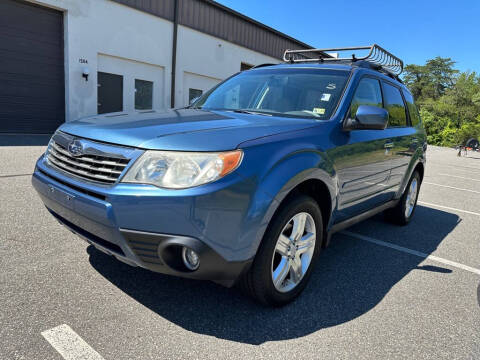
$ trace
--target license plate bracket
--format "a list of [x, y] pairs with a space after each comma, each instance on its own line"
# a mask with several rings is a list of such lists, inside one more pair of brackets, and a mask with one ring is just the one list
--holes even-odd
[[58, 188], [50, 184], [48, 186], [48, 191], [51, 198], [67, 208], [72, 209], [74, 209], [75, 199], [75, 195], [72, 194]]

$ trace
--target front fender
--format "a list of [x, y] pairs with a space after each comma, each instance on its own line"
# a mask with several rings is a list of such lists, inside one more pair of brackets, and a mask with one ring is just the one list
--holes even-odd
[[335, 179], [335, 172], [330, 162], [323, 152], [313, 148], [309, 148], [290, 152], [284, 150], [288, 147], [280, 147], [283, 151], [271, 157], [271, 161], [266, 159], [265, 154], [273, 154], [262, 146], [254, 149], [246, 149], [244, 158], [265, 159], [264, 163], [257, 161], [255, 166], [241, 174], [256, 183], [256, 190], [252, 197], [251, 205], [245, 220], [245, 232], [243, 238], [249, 245], [249, 253], [251, 257], [255, 255], [270, 221], [284, 199], [294, 188], [305, 181], [313, 179], [322, 181], [327, 187], [329, 191], [333, 210], [336, 205], [337, 183]]

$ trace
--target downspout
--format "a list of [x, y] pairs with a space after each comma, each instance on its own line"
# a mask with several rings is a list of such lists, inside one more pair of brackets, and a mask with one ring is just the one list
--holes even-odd
[[174, 0], [174, 11], [173, 34], [172, 53], [172, 57], [171, 70], [172, 68], [171, 77], [171, 108], [175, 108], [175, 94], [176, 72], [176, 64], [177, 42], [178, 21], [179, 13], [179, 0]]

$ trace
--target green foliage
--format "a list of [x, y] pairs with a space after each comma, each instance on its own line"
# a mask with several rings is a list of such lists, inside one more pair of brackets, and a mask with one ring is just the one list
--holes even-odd
[[431, 144], [446, 146], [452, 146], [465, 143], [470, 138], [480, 138], [480, 78], [476, 72], [464, 72], [460, 73], [454, 69], [455, 62], [448, 58], [438, 57], [427, 61], [426, 65], [409, 65], [405, 67], [404, 81], [416, 99], [427, 135], [427, 141]]
[[455, 143], [458, 144], [465, 144], [470, 138], [480, 139], [480, 115], [477, 123], [467, 123], [463, 124], [461, 128], [457, 130]]
[[405, 126], [407, 123], [406, 117], [405, 108], [397, 104], [394, 104], [386, 107], [389, 113], [390, 117], [388, 124], [390, 126]]

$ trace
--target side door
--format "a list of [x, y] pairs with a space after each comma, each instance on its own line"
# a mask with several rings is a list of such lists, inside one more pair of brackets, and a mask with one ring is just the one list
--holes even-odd
[[419, 142], [415, 135], [417, 131], [411, 126], [404, 98], [400, 87], [393, 83], [386, 81], [382, 81], [385, 108], [389, 113], [389, 120], [386, 131], [388, 135], [388, 141], [391, 147], [391, 154], [390, 158], [391, 164], [391, 174], [388, 186], [392, 196], [397, 192], [408, 169], [408, 166]]
[[[341, 221], [363, 212], [389, 200], [393, 195], [387, 195], [391, 164], [390, 141], [386, 130], [353, 130], [344, 134], [345, 144], [340, 145], [329, 151], [329, 155], [334, 162], [337, 173], [339, 190], [337, 213], [337, 221]], [[379, 107], [383, 107], [383, 98], [380, 80], [375, 77], [365, 76], [359, 82], [352, 99], [348, 116], [354, 118], [359, 105], [367, 105]]]

